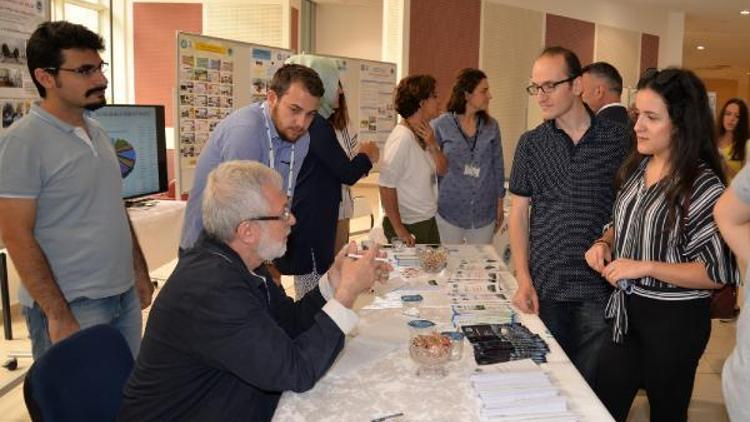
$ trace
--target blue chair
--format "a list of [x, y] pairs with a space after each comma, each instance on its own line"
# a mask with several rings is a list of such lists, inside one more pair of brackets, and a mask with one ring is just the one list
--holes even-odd
[[134, 361], [129, 348], [122, 334], [110, 325], [97, 325], [80, 331], [55, 344], [32, 365], [26, 375], [24, 383], [24, 399], [33, 421], [113, 421], [120, 407], [123, 395], [122, 391], [132, 370]]

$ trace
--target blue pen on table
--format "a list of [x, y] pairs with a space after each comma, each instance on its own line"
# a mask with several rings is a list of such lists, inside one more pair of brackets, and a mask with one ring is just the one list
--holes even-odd
[[403, 412], [398, 412], [400, 413], [396, 413], [389, 415], [373, 419], [372, 420], [371, 422], [382, 422], [388, 419], [399, 417], [404, 415]]

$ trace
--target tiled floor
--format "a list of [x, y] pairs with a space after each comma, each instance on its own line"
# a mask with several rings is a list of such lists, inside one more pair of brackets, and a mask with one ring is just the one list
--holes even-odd
[[[689, 420], [719, 422], [728, 421], [721, 390], [721, 369], [726, 358], [734, 347], [736, 327], [735, 322], [722, 322], [714, 319], [712, 326], [712, 332], [707, 349], [699, 364], [692, 401], [689, 411]], [[30, 420], [24, 404], [22, 383], [22, 378], [26, 370], [31, 363], [31, 359], [21, 358], [18, 362], [18, 369], [12, 372], [0, 367], [0, 391], [6, 391], [3, 387], [13, 383], [18, 383], [0, 397], [0, 422], [17, 422]], [[21, 315], [14, 315], [13, 331], [15, 340], [7, 341], [0, 341], [0, 361], [4, 361], [9, 352], [30, 350], [30, 342], [26, 339], [27, 331]], [[644, 393], [637, 396], [628, 418], [628, 422], [637, 422], [648, 421], [648, 402]], [[285, 276], [282, 282], [288, 293], [293, 296], [293, 279]], [[166, 274], [158, 274], [159, 278], [166, 278]], [[148, 315], [144, 311], [144, 318]]]

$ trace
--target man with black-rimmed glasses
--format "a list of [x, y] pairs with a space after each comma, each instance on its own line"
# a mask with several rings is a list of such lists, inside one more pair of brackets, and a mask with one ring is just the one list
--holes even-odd
[[627, 143], [625, 128], [607, 120], [596, 118], [588, 112], [581, 99], [582, 86], [580, 61], [573, 52], [561, 47], [548, 47], [534, 62], [528, 93], [536, 100], [546, 121], [521, 136], [516, 150], [510, 182], [512, 196], [509, 223], [511, 249], [519, 287], [512, 301], [523, 313], [537, 313], [590, 385], [594, 378], [600, 346], [607, 337], [607, 325], [604, 319], [605, 303], [610, 291], [609, 284], [587, 266], [584, 256], [586, 250], [601, 234], [602, 227], [609, 221], [614, 197], [614, 176], [625, 156]]
[[194, 246], [185, 252], [157, 298], [150, 313], [141, 351], [126, 387], [118, 421], [160, 421], [164, 420], [221, 421], [237, 420], [270, 421], [283, 391], [303, 392], [313, 387], [330, 367], [344, 346], [345, 335], [357, 325], [358, 317], [351, 308], [358, 295], [368, 290], [376, 279], [385, 280], [391, 268], [387, 264], [376, 261], [377, 247], [365, 252], [359, 261], [346, 255], [359, 252], [353, 242], [339, 253], [331, 267], [315, 287], [297, 302], [286, 296], [282, 288], [275, 284], [263, 263], [285, 254], [287, 237], [296, 220], [289, 210], [289, 197], [283, 192], [281, 175], [260, 163], [247, 160], [223, 162], [208, 174], [201, 204], [203, 229]]
[[134, 356], [139, 352], [142, 321], [141, 310], [150, 304], [153, 291], [145, 261], [127, 216], [122, 198], [122, 181], [117, 158], [109, 137], [102, 127], [85, 113], [104, 105], [107, 80], [103, 73], [106, 66], [98, 53], [105, 48], [101, 37], [82, 26], [61, 21], [42, 23], [27, 42], [27, 62], [32, 79], [43, 100], [0, 138], [0, 232], [22, 280], [20, 298], [31, 338], [33, 355], [36, 359], [52, 345], [82, 328], [103, 323], [114, 325], [124, 335]]

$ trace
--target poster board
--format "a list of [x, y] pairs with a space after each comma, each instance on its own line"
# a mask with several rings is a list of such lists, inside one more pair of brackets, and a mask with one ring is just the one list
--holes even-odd
[[340, 74], [340, 80], [346, 96], [350, 125], [358, 137], [358, 142], [367, 141], [375, 142], [382, 151], [388, 136], [397, 122], [397, 114], [395, 110], [393, 98], [397, 82], [397, 65], [393, 63], [325, 55], [337, 61]]
[[[216, 125], [233, 111], [254, 102], [265, 100], [268, 84], [276, 70], [294, 53], [290, 50], [182, 32], [178, 34], [175, 98], [176, 109], [175, 128], [177, 190], [182, 193], [188, 193], [192, 187], [195, 168], [201, 152]], [[392, 63], [335, 56], [324, 56], [336, 60], [339, 69], [341, 82], [346, 94], [351, 127], [357, 135], [359, 141], [374, 141], [382, 150], [389, 134], [397, 122], [396, 114], [393, 104], [393, 95], [397, 82], [396, 64]]]
[[12, 123], [18, 120], [29, 111], [32, 102], [38, 99], [38, 92], [27, 69], [26, 52], [26, 43], [38, 25], [49, 19], [50, 11], [50, 5], [49, 0], [0, 0], [0, 111], [2, 115], [2, 120], [0, 126], [0, 133], [4, 132]]
[[192, 187], [195, 167], [201, 152], [215, 126], [233, 111], [253, 102], [265, 100], [268, 83], [275, 72], [291, 54], [291, 50], [236, 41], [183, 32], [178, 32], [176, 66], [175, 108], [177, 115], [175, 119], [175, 167], [178, 192], [188, 193]]

